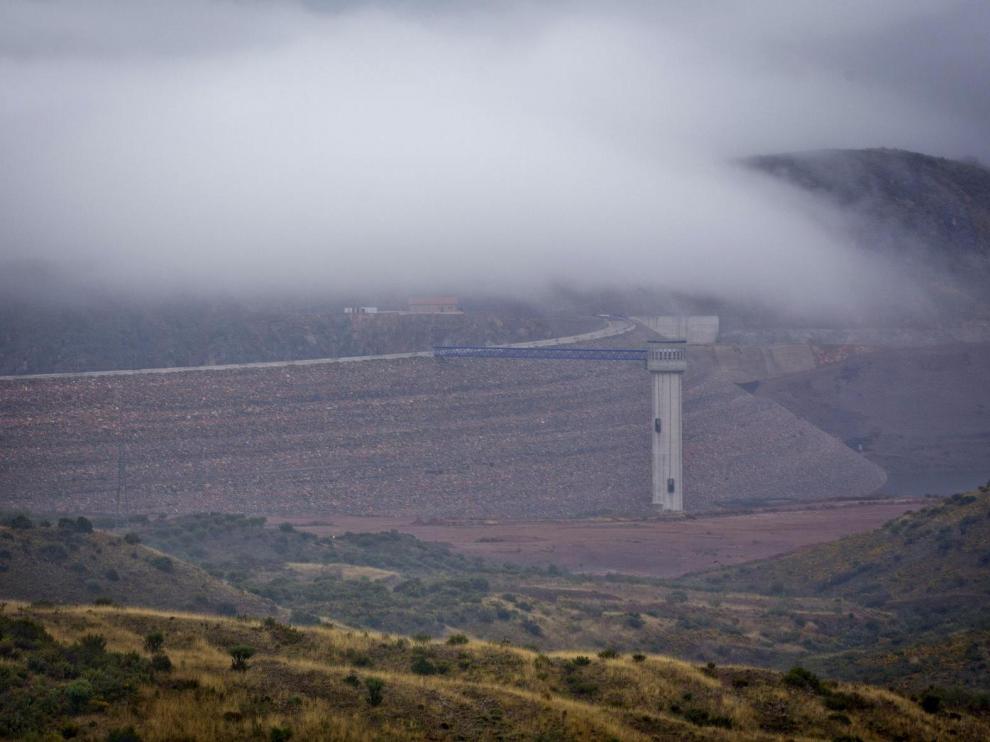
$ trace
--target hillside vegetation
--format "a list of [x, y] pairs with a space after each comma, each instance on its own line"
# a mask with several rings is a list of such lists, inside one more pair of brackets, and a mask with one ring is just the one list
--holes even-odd
[[696, 661], [761, 663], [785, 668], [810, 652], [837, 652], [873, 637], [868, 627], [888, 619], [880, 612], [858, 607], [852, 615], [819, 598], [784, 601], [775, 596], [746, 596], [723, 600], [703, 591], [684, 589], [655, 580], [613, 575], [602, 577], [565, 573], [555, 568], [535, 569], [465, 558], [441, 544], [428, 543], [398, 532], [351, 534], [320, 538], [286, 524], [269, 528], [262, 519], [215, 513], [156, 520], [138, 519], [129, 525], [147, 542], [177, 558], [190, 560], [217, 576], [289, 609], [292, 621], [304, 624], [320, 620], [376, 630], [442, 637], [454, 632], [546, 650], [581, 647], [665, 653]]
[[944, 712], [926, 698], [920, 703], [881, 689], [824, 682], [800, 668], [784, 674], [742, 667], [696, 666], [662, 657], [538, 653], [454, 637], [443, 643], [327, 628], [294, 629], [270, 620], [263, 622], [131, 609], [73, 607], [50, 609], [20, 605], [7, 606], [0, 618], [3, 684], [0, 700], [2, 733], [8, 736], [61, 731], [61, 736], [100, 740], [477, 739], [790, 739], [797, 735], [810, 739], [981, 739], [990, 734], [988, 721], [965, 713]]
[[832, 598], [848, 607], [868, 607], [890, 617], [866, 624], [873, 637], [846, 653], [824, 654], [809, 663], [850, 676], [909, 687], [932, 682], [962, 685], [990, 692], [990, 614], [986, 609], [990, 599], [990, 484], [974, 492], [955, 495], [923, 509], [897, 518], [878, 530], [811, 547], [777, 559], [710, 572], [684, 581], [690, 585], [726, 592], [740, 592], [782, 596], [784, 600], [807, 596]]
[[134, 536], [126, 537], [95, 531], [86, 519], [63, 519], [57, 524], [34, 522], [23, 516], [6, 520], [7, 525], [0, 526], [0, 598], [34, 601], [87, 602], [95, 601], [234, 614], [267, 615], [277, 610], [268, 600], [233, 587], [211, 576], [202, 569], [138, 543]]

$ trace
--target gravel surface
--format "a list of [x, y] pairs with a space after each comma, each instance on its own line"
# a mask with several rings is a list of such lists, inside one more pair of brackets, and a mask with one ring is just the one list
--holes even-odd
[[[124, 473], [123, 512], [215, 511], [294, 514], [346, 513], [453, 517], [562, 518], [606, 512], [637, 514], [650, 513], [650, 423], [648, 374], [635, 363], [408, 359], [394, 361], [150, 375], [0, 381], [0, 490], [3, 506], [39, 510], [113, 512], [121, 463]], [[685, 398], [685, 503], [694, 511], [744, 504], [866, 496], [884, 484], [884, 472], [852, 450], [771, 400], [748, 394], [700, 360], [687, 374]], [[598, 342], [619, 347], [636, 347], [653, 335], [638, 329], [631, 334]]]

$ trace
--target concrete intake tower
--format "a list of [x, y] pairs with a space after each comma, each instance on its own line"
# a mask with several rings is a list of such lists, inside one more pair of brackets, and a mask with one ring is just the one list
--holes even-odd
[[684, 508], [682, 466], [682, 376], [686, 368], [686, 341], [682, 340], [667, 341], [652, 341], [648, 344], [646, 366], [651, 375], [653, 410], [652, 461], [652, 501], [654, 506], [663, 511], [682, 512]]

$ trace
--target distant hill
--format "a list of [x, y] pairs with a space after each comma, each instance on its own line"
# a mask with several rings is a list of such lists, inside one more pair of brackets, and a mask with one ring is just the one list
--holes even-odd
[[963, 162], [895, 149], [868, 149], [860, 150], [829, 150], [757, 156], [747, 159], [745, 164], [827, 199], [847, 214], [854, 238], [864, 251], [885, 254], [926, 288], [939, 310], [948, 315], [977, 311], [984, 317], [990, 316], [990, 169], [976, 162]]
[[73, 603], [92, 603], [98, 600], [120, 604], [227, 614], [268, 615], [277, 613], [277, 609], [270, 601], [237, 589], [211, 576], [200, 568], [120, 536], [90, 530], [84, 518], [82, 531], [75, 525], [77, 521], [65, 518], [60, 525], [40, 525], [21, 516], [0, 527], [0, 599]]
[[[13, 638], [3, 664], [8, 682], [0, 687], [0, 735], [22, 737], [57, 733], [94, 739], [299, 740], [415, 740], [438, 739], [615, 740], [790, 739], [985, 739], [990, 733], [989, 721], [968, 712], [939, 710], [938, 699], [910, 699], [882, 689], [827, 682], [797, 668], [785, 674], [742, 666], [694, 666], [662, 656], [564, 653], [545, 654], [453, 636], [442, 642], [323, 628], [298, 630], [272, 621], [256, 622], [130, 610], [12, 606], [0, 619], [0, 630]], [[144, 658], [145, 637], [159, 631], [163, 640], [159, 656]], [[231, 651], [247, 659], [235, 670]]]
[[142, 299], [100, 294], [69, 287], [47, 274], [9, 263], [0, 265], [0, 375], [229, 364], [422, 351], [440, 344], [479, 344], [526, 341], [580, 333], [601, 327], [601, 321], [589, 316], [560, 318], [508, 300], [463, 314], [343, 314], [343, 305], [317, 301], [224, 300], [220, 298]]

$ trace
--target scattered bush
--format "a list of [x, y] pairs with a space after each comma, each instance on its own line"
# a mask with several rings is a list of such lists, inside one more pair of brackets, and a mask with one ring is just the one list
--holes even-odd
[[821, 693], [823, 688], [820, 680], [816, 675], [802, 667], [798, 666], [793, 666], [783, 677], [783, 682], [793, 687], [811, 690], [816, 693]]
[[468, 637], [465, 634], [460, 633], [454, 634], [448, 637], [447, 642], [448, 645], [460, 645], [467, 644], [469, 641]]
[[91, 521], [83, 516], [79, 516], [75, 522], [75, 531], [82, 533], [92, 533], [94, 529]]
[[270, 742], [287, 742], [292, 739], [293, 733], [290, 727], [277, 727], [273, 726], [270, 731], [270, 735], [269, 736]]
[[80, 678], [73, 681], [66, 686], [64, 690], [65, 696], [69, 706], [70, 713], [80, 713], [85, 711], [94, 694], [93, 686], [88, 680]]
[[633, 629], [641, 629], [645, 624], [639, 613], [628, 613], [624, 620], [625, 625]]
[[923, 694], [919, 701], [919, 704], [926, 713], [933, 714], [938, 713], [942, 705], [942, 697], [935, 692], [929, 691]]
[[571, 660], [571, 664], [577, 667], [591, 665], [591, 660], [586, 656], [576, 656]]
[[730, 718], [726, 716], [716, 716], [703, 709], [691, 708], [684, 712], [685, 719], [698, 726], [711, 726], [724, 728], [728, 729], [732, 727], [732, 722]]
[[617, 651], [613, 648], [606, 648], [598, 653], [598, 657], [603, 660], [616, 659], [619, 655]]
[[156, 654], [160, 653], [164, 645], [164, 636], [162, 632], [158, 631], [154, 631], [147, 634], [144, 638], [144, 650], [150, 654]]
[[636, 653], [632, 655], [633, 661], [639, 663], [645, 661], [646, 657], [643, 653]]
[[34, 526], [33, 522], [26, 516], [22, 515], [17, 515], [5, 521], [4, 525], [5, 525], [13, 529], [25, 530], [32, 529]]
[[383, 699], [383, 691], [385, 684], [383, 680], [373, 677], [366, 678], [365, 684], [367, 691], [367, 701], [369, 705], [374, 706], [380, 705]]
[[140, 536], [136, 533], [132, 532], [128, 532], [124, 537], [124, 541], [128, 544], [133, 545], [137, 544], [141, 542]]
[[350, 673], [342, 679], [342, 682], [353, 687], [358, 687], [360, 684], [360, 680], [358, 676], [354, 673]]
[[152, 670], [159, 672], [171, 672], [173, 665], [169, 657], [163, 653], [156, 653], [151, 658], [150, 662]]
[[418, 654], [413, 658], [410, 669], [413, 673], [421, 675], [433, 675], [439, 673], [439, 668], [424, 655]]
[[253, 647], [245, 645], [237, 645], [232, 647], [228, 650], [232, 659], [231, 670], [245, 672], [249, 667], [248, 660], [256, 653]]
[[535, 621], [531, 619], [524, 619], [520, 624], [525, 631], [530, 634], [538, 637], [543, 635], [542, 627]]
[[163, 555], [161, 556], [152, 557], [149, 562], [152, 566], [164, 572], [170, 573], [174, 571], [174, 562], [168, 557]]
[[141, 742], [141, 738], [132, 725], [121, 729], [111, 730], [107, 735], [106, 742]]

